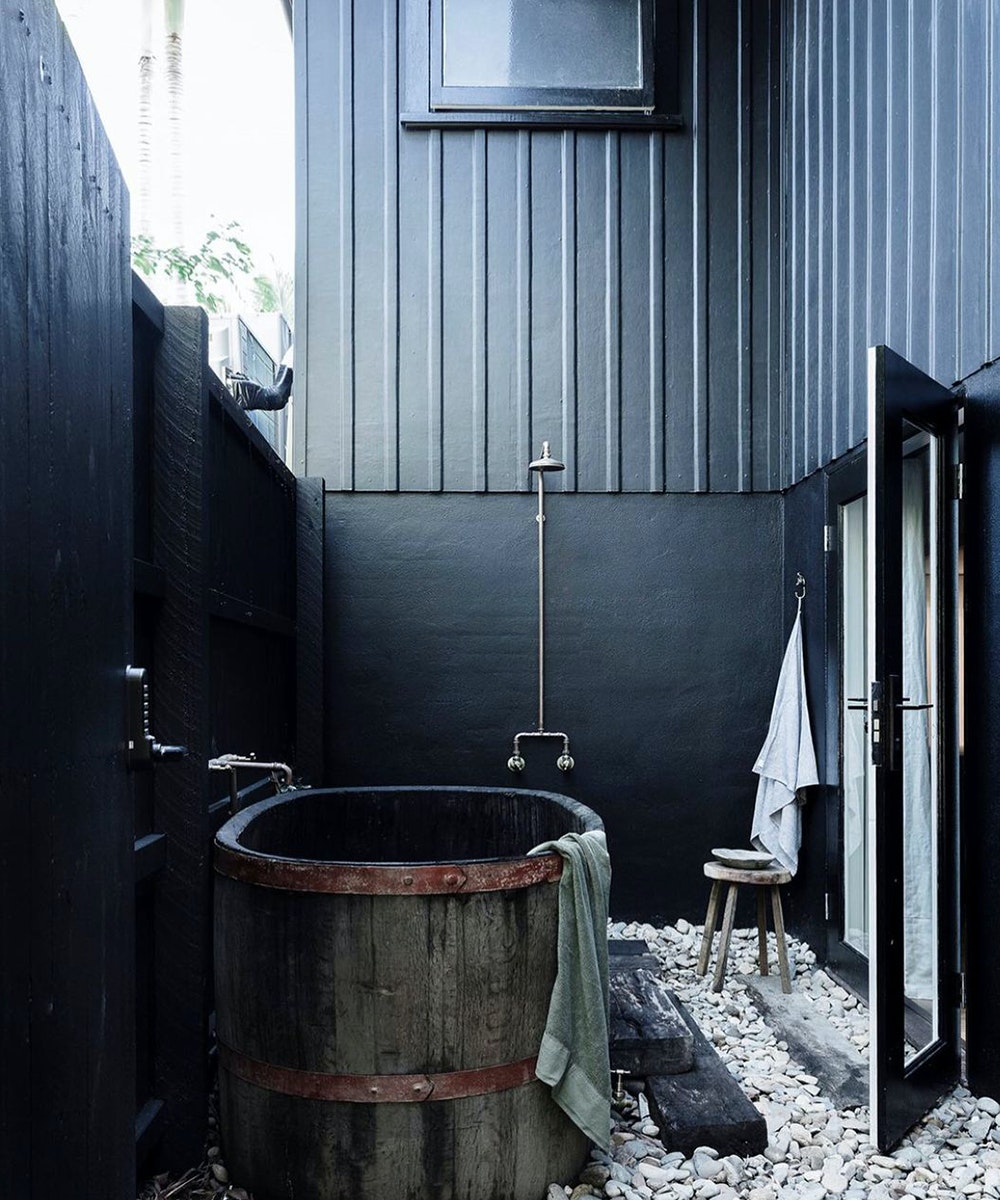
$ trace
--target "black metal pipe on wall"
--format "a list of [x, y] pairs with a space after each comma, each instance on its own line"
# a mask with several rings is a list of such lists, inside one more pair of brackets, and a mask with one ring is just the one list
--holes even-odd
[[327, 496], [326, 596], [327, 642], [325, 673], [331, 688], [326, 741], [327, 777], [338, 785], [439, 783], [529, 787], [563, 791], [595, 808], [605, 820], [615, 869], [612, 910], [622, 918], [702, 920], [708, 892], [701, 868], [713, 845], [748, 845], [757, 776], [750, 772], [765, 735], [786, 632], [783, 626], [781, 503], [780, 496], [552, 496], [547, 507], [547, 725], [569, 733], [576, 767], [568, 776], [556, 769], [558, 742], [527, 743], [525, 771], [517, 778], [505, 767], [515, 732], [532, 728], [536, 712], [536, 609], [534, 504], [529, 496], [331, 495]]

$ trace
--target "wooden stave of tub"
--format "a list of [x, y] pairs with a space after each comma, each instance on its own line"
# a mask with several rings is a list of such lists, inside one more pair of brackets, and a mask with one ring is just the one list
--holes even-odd
[[[330, 789], [287, 793], [248, 808], [221, 829], [216, 844], [216, 993], [222, 1133], [230, 1175], [260, 1200], [383, 1200], [537, 1200], [550, 1182], [575, 1179], [589, 1145], [532, 1073], [555, 976], [560, 860], [556, 854], [527, 858], [523, 851], [562, 832], [602, 828], [596, 813], [563, 796], [520, 789], [426, 788]], [[478, 819], [492, 848], [507, 837], [521, 852], [473, 858]], [[312, 816], [281, 834], [282, 804], [311, 804]], [[325, 837], [312, 834], [319, 805], [327, 810], [322, 822], [368, 825]], [[393, 861], [357, 861], [360, 840], [371, 839]], [[264, 848], [277, 842], [297, 852], [284, 856]], [[428, 859], [430, 844], [443, 846], [443, 860]], [[365, 805], [377, 811], [377, 820], [358, 817]], [[342, 839], [350, 855], [332, 858]], [[413, 844], [412, 862], [400, 853]]]

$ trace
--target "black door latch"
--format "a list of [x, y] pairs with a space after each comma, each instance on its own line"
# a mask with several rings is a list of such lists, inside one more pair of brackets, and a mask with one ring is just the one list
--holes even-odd
[[162, 744], [156, 741], [150, 729], [150, 711], [149, 688], [146, 668], [128, 666], [126, 670], [127, 714], [128, 727], [126, 746], [126, 764], [129, 769], [149, 769], [154, 760], [178, 760], [187, 756], [189, 750], [184, 746]]

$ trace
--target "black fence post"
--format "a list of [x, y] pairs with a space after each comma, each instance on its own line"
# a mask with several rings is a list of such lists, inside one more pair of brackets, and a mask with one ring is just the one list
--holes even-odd
[[154, 992], [157, 1093], [166, 1100], [159, 1159], [174, 1170], [199, 1162], [205, 1135], [209, 1082], [208, 1027], [211, 957], [210, 890], [211, 851], [209, 758], [210, 734], [208, 681], [209, 621], [206, 605], [206, 567], [210, 530], [207, 454], [209, 411], [207, 317], [201, 308], [168, 307], [164, 311], [164, 334], [156, 357], [153, 478], [153, 542], [155, 563], [164, 571], [165, 593], [155, 635], [156, 676], [153, 682], [158, 737], [188, 746], [187, 759], [156, 765], [156, 821], [167, 842], [167, 865], [157, 885], [155, 933], [157, 945]]
[[296, 683], [296, 776], [315, 786], [325, 784], [324, 741], [324, 606], [323, 602], [325, 485], [321, 478], [298, 478], [296, 489], [297, 538], [296, 575], [297, 678]]

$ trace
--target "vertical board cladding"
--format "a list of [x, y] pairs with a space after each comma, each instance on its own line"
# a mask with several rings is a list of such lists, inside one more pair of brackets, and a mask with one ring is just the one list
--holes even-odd
[[134, 1185], [133, 854], [131, 796], [121, 759], [123, 669], [130, 656], [131, 512], [126, 482], [131, 473], [131, 327], [127, 193], [69, 40], [51, 3], [1, 0], [0, 5], [0, 591], [0, 797], [5, 831], [0, 850], [0, 1172], [4, 1196], [126, 1196]]
[[552, 486], [588, 492], [741, 491], [776, 488], [780, 481], [780, 342], [776, 320], [780, 137], [779, 8], [776, 0], [680, 4], [679, 87], [684, 125], [682, 130], [420, 129], [403, 126], [407, 20], [423, 12], [420, 0], [304, 0], [296, 6], [296, 50], [301, 78], [299, 311], [308, 315], [298, 332], [305, 415], [296, 456], [300, 470], [325, 478], [329, 490], [503, 492], [528, 489], [526, 464], [545, 438], [569, 468]]
[[995, 137], [1000, 113], [1000, 5], [978, 2], [875, 0], [869, 5], [838, 5], [829, 0], [792, 0], [784, 16], [786, 88], [783, 112], [785, 221], [785, 342], [783, 486], [791, 485], [859, 443], [866, 435], [866, 347], [885, 342], [943, 384], [964, 378], [1000, 355], [1000, 254], [994, 217], [1000, 192], [1000, 154]]

